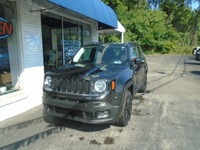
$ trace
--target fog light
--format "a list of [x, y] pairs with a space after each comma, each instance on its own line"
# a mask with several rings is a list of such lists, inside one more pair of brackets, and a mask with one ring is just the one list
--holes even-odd
[[103, 111], [99, 111], [97, 114], [97, 118], [105, 118], [109, 116], [109, 111], [107, 110]]

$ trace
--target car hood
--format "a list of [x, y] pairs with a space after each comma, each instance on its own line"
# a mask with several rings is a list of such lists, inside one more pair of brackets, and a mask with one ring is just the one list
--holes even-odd
[[79, 64], [68, 64], [68, 65], [60, 67], [56, 69], [46, 73], [47, 75], [58, 76], [63, 77], [61, 78], [67, 77], [71, 77], [88, 78], [109, 78], [113, 76], [117, 73], [118, 73], [124, 69], [125, 69], [125, 66], [111, 65], [95, 65], [91, 64], [87, 65]]

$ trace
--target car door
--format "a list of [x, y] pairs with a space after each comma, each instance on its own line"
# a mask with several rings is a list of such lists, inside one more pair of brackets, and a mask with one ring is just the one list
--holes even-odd
[[147, 66], [144, 54], [140, 46], [137, 46], [137, 48], [138, 58], [141, 59], [141, 62], [139, 66], [138, 67], [138, 75], [139, 73], [138, 80], [138, 84], [140, 85], [146, 76], [146, 68]]
[[138, 57], [137, 47], [131, 44], [130, 46], [129, 44], [130, 53], [130, 57], [132, 65], [131, 68], [133, 71], [133, 75], [134, 73], [133, 78], [135, 87], [137, 90], [139, 79], [138, 80], [139, 74], [139, 65], [135, 63], [135, 61]]

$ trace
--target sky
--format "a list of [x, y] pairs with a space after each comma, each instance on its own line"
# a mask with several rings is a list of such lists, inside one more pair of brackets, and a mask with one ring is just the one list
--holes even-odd
[[199, 4], [199, 2], [195, 1], [197, 2], [193, 2], [192, 5], [193, 10], [194, 9], [198, 8]]

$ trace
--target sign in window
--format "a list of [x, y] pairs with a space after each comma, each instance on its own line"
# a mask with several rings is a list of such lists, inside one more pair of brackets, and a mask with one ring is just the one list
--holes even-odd
[[12, 34], [13, 32], [13, 24], [5, 19], [0, 17], [0, 38], [3, 39], [1, 38], [6, 38]]

